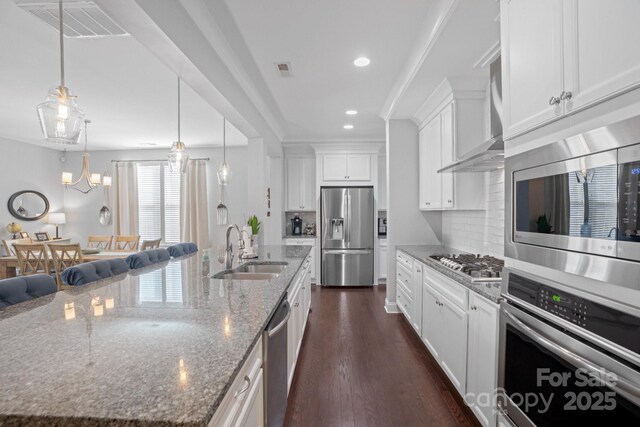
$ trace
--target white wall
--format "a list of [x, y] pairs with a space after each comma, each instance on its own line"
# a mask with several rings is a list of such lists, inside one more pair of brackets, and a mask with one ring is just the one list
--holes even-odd
[[442, 215], [442, 241], [443, 245], [460, 250], [478, 254], [487, 254], [501, 258], [504, 258], [504, 168], [490, 172], [486, 172], [485, 183], [485, 210], [479, 211], [445, 211]]
[[23, 190], [34, 190], [42, 193], [50, 200], [50, 212], [61, 212], [63, 204], [63, 188], [60, 183], [61, 173], [59, 158], [60, 152], [55, 150], [30, 144], [0, 138], [0, 144], [2, 148], [2, 154], [0, 158], [0, 169], [2, 176], [0, 183], [0, 202], [2, 206], [0, 210], [0, 234], [4, 240], [13, 236], [5, 230], [6, 225], [14, 221], [21, 224], [24, 230], [31, 235], [35, 232], [46, 231], [53, 235], [56, 226], [46, 224], [46, 217], [37, 221], [29, 221], [19, 220], [10, 215], [7, 206], [7, 201], [13, 193]]
[[[410, 120], [389, 120], [386, 125], [387, 197], [388, 255], [388, 278], [396, 278], [396, 245], [439, 245], [442, 225], [442, 216], [440, 212], [422, 212], [418, 209], [419, 205], [418, 127]], [[387, 296], [386, 307], [388, 311], [396, 311], [396, 285], [395, 280], [387, 280]]]
[[[71, 189], [64, 190], [64, 208], [67, 215], [67, 224], [64, 229], [64, 237], [69, 237], [74, 241], [84, 243], [90, 234], [113, 234], [113, 225], [103, 226], [98, 221], [98, 213], [103, 203], [103, 190], [99, 188], [86, 195]], [[247, 192], [248, 185], [246, 156], [248, 147], [227, 147], [227, 161], [232, 171], [232, 179], [225, 192], [225, 203], [228, 208], [230, 223], [242, 224], [249, 215]], [[209, 198], [210, 238], [213, 246], [224, 238], [222, 227], [216, 225], [216, 209], [220, 199], [220, 192], [216, 172], [222, 160], [222, 148], [187, 148], [190, 158], [210, 158], [207, 169], [207, 182]], [[112, 172], [112, 160], [166, 160], [168, 151], [168, 149], [97, 151], [90, 152], [90, 163], [91, 171], [102, 173], [106, 171]], [[75, 178], [80, 173], [81, 163], [81, 152], [68, 153], [64, 169], [73, 173]], [[59, 176], [57, 176], [55, 185], [59, 185]], [[114, 206], [111, 199], [109, 206]]]

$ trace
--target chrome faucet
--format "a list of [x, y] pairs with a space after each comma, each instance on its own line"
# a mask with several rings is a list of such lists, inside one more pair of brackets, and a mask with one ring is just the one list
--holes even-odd
[[232, 229], [236, 229], [238, 236], [238, 246], [239, 250], [244, 250], [244, 243], [242, 238], [242, 234], [239, 228], [236, 224], [232, 224], [228, 226], [226, 233], [226, 244], [225, 265], [225, 269], [228, 270], [232, 268], [233, 258], [234, 257], [233, 253], [233, 249], [232, 245], [230, 241], [230, 234]]

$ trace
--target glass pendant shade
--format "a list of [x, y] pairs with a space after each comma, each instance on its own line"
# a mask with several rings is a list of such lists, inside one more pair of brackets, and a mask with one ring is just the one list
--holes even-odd
[[168, 162], [169, 168], [171, 172], [176, 172], [185, 173], [186, 171], [189, 157], [185, 150], [185, 144], [180, 141], [176, 141], [172, 144], [168, 158]]
[[82, 131], [82, 125], [84, 118], [84, 114], [79, 108], [76, 102], [76, 99], [66, 87], [62, 86], [57, 86], [50, 89], [45, 101], [37, 106], [37, 112], [44, 137], [46, 141], [64, 144], [78, 144]]
[[219, 185], [224, 186], [228, 185], [231, 179], [232, 175], [232, 174], [231, 170], [226, 162], [227, 161], [223, 161], [218, 170], [217, 174]]

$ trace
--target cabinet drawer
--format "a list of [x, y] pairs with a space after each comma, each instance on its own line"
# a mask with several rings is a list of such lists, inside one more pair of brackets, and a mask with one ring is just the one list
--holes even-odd
[[315, 246], [315, 239], [293, 239], [289, 238], [284, 240], [285, 245], [299, 245], [297, 246], [304, 245]]
[[408, 271], [412, 271], [413, 269], [413, 258], [406, 254], [398, 250], [397, 255], [397, 259], [398, 263], [403, 265]]
[[464, 310], [467, 310], [468, 304], [468, 289], [452, 280], [440, 273], [430, 268], [423, 268], [423, 282], [431, 286], [452, 302]]
[[397, 286], [397, 304], [399, 308], [405, 316], [410, 323], [411, 323], [412, 304], [413, 302], [411, 298], [409, 297], [401, 286]]
[[412, 297], [412, 292], [413, 288], [412, 283], [412, 274], [405, 269], [402, 265], [398, 264], [398, 267], [396, 273], [396, 277], [398, 285], [404, 287], [407, 294]]
[[244, 411], [246, 405], [250, 404], [249, 399], [250, 391], [253, 385], [260, 381], [262, 370], [262, 342], [261, 338], [255, 346], [247, 360], [240, 370], [208, 425], [209, 427], [230, 426], [235, 425], [240, 416]]

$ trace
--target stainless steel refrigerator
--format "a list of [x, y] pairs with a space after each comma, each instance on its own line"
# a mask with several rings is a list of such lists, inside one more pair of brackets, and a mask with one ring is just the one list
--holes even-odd
[[374, 196], [373, 187], [322, 187], [321, 192], [321, 265], [322, 269], [321, 284], [325, 286], [370, 286], [374, 284]]

